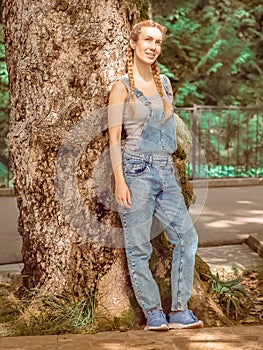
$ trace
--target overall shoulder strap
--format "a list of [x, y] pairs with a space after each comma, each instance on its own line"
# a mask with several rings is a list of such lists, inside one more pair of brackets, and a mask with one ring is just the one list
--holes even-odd
[[169, 92], [168, 77], [167, 79], [166, 75], [162, 74], [160, 74], [161, 81], [163, 86], [166, 93], [167, 95]]
[[169, 80], [167, 76], [163, 74], [160, 74], [161, 79], [163, 87], [164, 87], [165, 92], [167, 96], [171, 102], [172, 104], [173, 102], [173, 96], [172, 96], [170, 91], [169, 88]]

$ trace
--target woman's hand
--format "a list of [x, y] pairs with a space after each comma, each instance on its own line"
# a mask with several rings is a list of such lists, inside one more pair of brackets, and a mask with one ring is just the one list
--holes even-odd
[[131, 206], [131, 198], [130, 191], [125, 181], [118, 181], [120, 182], [116, 182], [115, 191], [115, 196], [118, 203], [120, 205], [126, 208], [130, 208]]

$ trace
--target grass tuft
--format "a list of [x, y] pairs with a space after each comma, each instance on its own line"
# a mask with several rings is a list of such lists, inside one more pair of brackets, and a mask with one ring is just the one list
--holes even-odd
[[12, 291], [10, 284], [0, 285], [0, 336], [14, 336], [37, 335], [50, 335], [66, 333], [87, 333], [91, 329], [95, 317], [94, 313], [95, 297], [88, 294], [81, 298], [77, 298], [69, 294], [54, 294], [47, 292], [39, 291], [35, 289], [28, 291], [26, 298], [17, 299]]
[[226, 280], [228, 281], [221, 280], [217, 272], [216, 275], [210, 274], [212, 275], [204, 274], [209, 280], [212, 290], [216, 297], [219, 303], [228, 316], [235, 318], [237, 320], [251, 304], [251, 296], [245, 288], [240, 284], [243, 280], [240, 276], [232, 280]]

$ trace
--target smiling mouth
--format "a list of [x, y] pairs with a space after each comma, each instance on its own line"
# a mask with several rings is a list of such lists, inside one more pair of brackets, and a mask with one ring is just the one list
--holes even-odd
[[157, 55], [146, 53], [147, 57], [151, 59], [154, 59], [156, 56]]

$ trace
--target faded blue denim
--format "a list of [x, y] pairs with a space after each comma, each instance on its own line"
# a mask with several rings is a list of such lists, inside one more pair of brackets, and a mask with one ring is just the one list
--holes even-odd
[[[162, 309], [159, 291], [158, 287], [149, 268], [149, 260], [152, 254], [151, 235], [151, 228], [154, 215], [161, 222], [167, 233], [170, 243], [174, 246], [173, 250], [171, 280], [172, 305], [170, 310], [187, 310], [187, 304], [192, 292], [195, 257], [197, 246], [197, 235], [183, 198], [181, 189], [176, 180], [172, 158], [171, 154], [176, 150], [175, 129], [175, 123], [172, 114], [169, 119], [163, 122], [164, 113], [149, 106], [149, 116], [142, 131], [141, 136], [138, 142], [136, 152], [123, 150], [123, 170], [126, 182], [131, 192], [131, 208], [118, 207], [123, 226], [125, 241], [125, 248], [130, 275], [136, 298], [146, 315], [153, 308]], [[138, 91], [134, 91], [143, 103], [147, 103], [147, 98]]]

